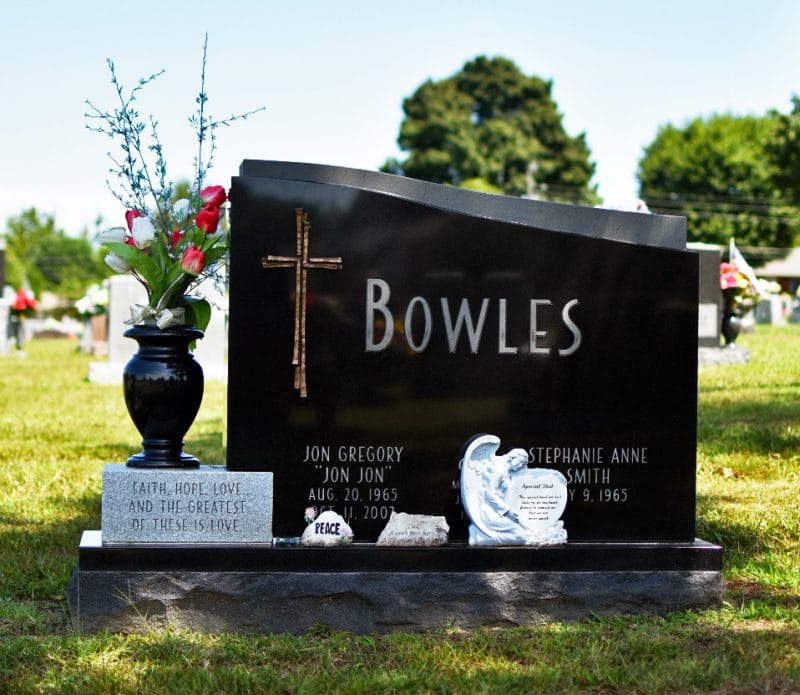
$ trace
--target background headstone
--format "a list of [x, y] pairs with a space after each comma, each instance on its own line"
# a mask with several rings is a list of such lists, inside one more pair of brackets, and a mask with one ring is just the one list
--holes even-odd
[[[89, 380], [94, 383], [122, 383], [122, 370], [137, 348], [136, 341], [125, 337], [124, 333], [130, 326], [124, 323], [131, 317], [130, 308], [133, 304], [147, 304], [147, 295], [143, 286], [132, 275], [117, 275], [109, 278], [108, 335], [108, 360], [89, 363]], [[212, 315], [204, 337], [197, 345], [194, 355], [203, 368], [205, 379], [216, 379], [225, 380], [227, 376], [226, 353], [226, 320], [224, 312], [224, 297], [209, 283], [204, 283], [203, 288], [212, 304]]]
[[697, 252], [699, 270], [698, 295], [698, 346], [703, 347], [719, 347], [721, 338], [722, 296], [720, 285], [720, 278], [721, 248], [716, 245], [696, 243], [687, 244], [687, 248]]
[[0, 296], [0, 355], [4, 355], [10, 352], [11, 346], [9, 331], [10, 303], [2, 296]]

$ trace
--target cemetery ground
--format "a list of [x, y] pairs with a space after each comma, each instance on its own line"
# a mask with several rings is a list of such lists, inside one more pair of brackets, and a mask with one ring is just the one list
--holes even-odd
[[[71, 629], [63, 592], [76, 561], [81, 531], [100, 528], [101, 465], [125, 460], [140, 440], [125, 410], [121, 387], [90, 384], [86, 379], [89, 360], [68, 340], [33, 340], [25, 357], [0, 357], [0, 692], [229, 693], [288, 692], [659, 692], [790, 693], [800, 687], [800, 327], [761, 327], [739, 341], [751, 351], [750, 364], [701, 368], [699, 376], [698, 455], [698, 537], [723, 545], [726, 584], [722, 609], [675, 613], [665, 617], [618, 617], [517, 628], [436, 631], [431, 633], [356, 636], [319, 627], [301, 636], [212, 634], [171, 631], [126, 635], [115, 634], [79, 635]], [[207, 385], [204, 403], [187, 440], [187, 449], [206, 463], [222, 463], [224, 386], [211, 380]]]

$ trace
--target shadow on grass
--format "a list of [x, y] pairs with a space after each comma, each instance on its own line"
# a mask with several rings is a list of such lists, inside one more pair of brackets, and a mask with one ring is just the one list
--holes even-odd
[[[673, 624], [657, 619], [624, 620], [564, 625], [555, 633], [549, 626], [449, 633], [441, 631], [420, 635], [355, 636], [344, 632], [310, 632], [298, 637], [221, 635], [210, 638], [171, 632], [136, 636], [103, 635], [91, 638], [74, 636], [58, 639], [21, 638], [0, 642], [0, 690], [38, 692], [44, 690], [122, 692], [545, 692], [686, 692], [699, 690], [721, 692], [787, 692], [798, 672], [788, 655], [800, 648], [799, 631], [761, 628], [738, 630], [699, 624]], [[767, 689], [742, 687], [767, 684]]]
[[699, 404], [698, 409], [698, 443], [708, 454], [729, 453], [744, 451], [760, 454], [778, 453], [783, 454], [793, 454], [800, 451], [800, 399], [793, 398], [789, 400], [751, 401], [746, 400], [733, 404]]
[[100, 528], [100, 494], [88, 491], [78, 497], [52, 499], [52, 507], [58, 510], [59, 519], [45, 522], [38, 518], [28, 518], [18, 511], [0, 515], [0, 597], [20, 600], [33, 599], [60, 599], [63, 595], [68, 578], [77, 561], [80, 538], [83, 531], [87, 529]]
[[743, 606], [749, 603], [757, 603], [761, 609], [770, 608], [793, 610], [800, 608], [800, 595], [789, 591], [784, 588], [771, 586], [749, 579], [739, 577], [726, 581], [725, 593], [727, 601], [735, 605]]
[[[768, 529], [759, 524], [755, 525], [734, 522], [728, 518], [717, 520], [710, 520], [701, 514], [697, 522], [697, 535], [705, 540], [718, 544], [723, 547], [723, 564], [726, 574], [738, 571], [752, 572], [753, 568], [762, 565], [769, 565], [776, 551], [772, 544], [772, 539], [767, 536]], [[764, 596], [775, 589], [773, 584], [753, 582], [752, 587], [757, 584], [763, 588]], [[699, 497], [701, 505], [717, 498]]]

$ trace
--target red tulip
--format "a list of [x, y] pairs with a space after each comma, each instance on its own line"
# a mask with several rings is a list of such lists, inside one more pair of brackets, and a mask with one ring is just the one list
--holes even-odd
[[125, 211], [125, 217], [129, 231], [132, 231], [133, 220], [139, 217], [143, 217], [142, 213], [134, 209]]
[[175, 229], [170, 233], [169, 238], [169, 245], [170, 249], [174, 249], [178, 244], [182, 237], [183, 233], [180, 229]]
[[184, 271], [192, 275], [198, 276], [202, 272], [204, 265], [204, 255], [202, 251], [193, 245], [189, 245], [186, 249], [183, 254], [181, 259], [180, 266]]
[[214, 185], [216, 186], [208, 186], [200, 191], [199, 196], [202, 201], [208, 205], [219, 206], [223, 204], [226, 201], [227, 197], [225, 190], [222, 186]]
[[11, 308], [17, 311], [24, 311], [28, 309], [35, 309], [37, 302], [32, 292], [23, 288], [18, 290], [17, 290], [15, 298]]
[[219, 210], [218, 206], [209, 203], [202, 208], [197, 214], [195, 219], [195, 223], [198, 228], [207, 234], [216, 232], [219, 219]]

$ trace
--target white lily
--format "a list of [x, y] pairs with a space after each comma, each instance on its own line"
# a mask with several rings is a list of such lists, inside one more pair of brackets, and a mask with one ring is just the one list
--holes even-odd
[[155, 229], [149, 218], [143, 216], [134, 219], [132, 225], [132, 234], [136, 247], [140, 249], [148, 248], [152, 245], [155, 235]]

